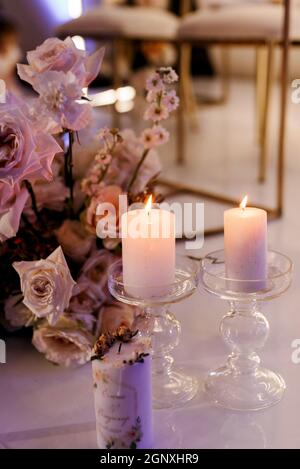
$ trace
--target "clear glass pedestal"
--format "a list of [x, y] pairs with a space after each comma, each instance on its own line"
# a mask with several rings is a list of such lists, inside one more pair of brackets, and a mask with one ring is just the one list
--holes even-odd
[[[175, 280], [172, 285], [164, 286], [165, 294], [162, 296], [153, 296], [149, 298], [144, 298], [143, 289], [135, 286], [131, 289], [123, 283], [123, 276], [122, 261], [118, 261], [111, 267], [109, 275], [109, 289], [112, 295], [121, 302], [140, 307], [142, 312], [136, 319], [133, 327], [142, 335], [151, 337], [153, 353], [152, 361], [153, 375], [153, 403], [155, 408], [171, 408], [178, 407], [190, 400], [198, 393], [198, 380], [186, 374], [177, 368], [171, 351], [178, 345], [181, 332], [181, 327], [179, 322], [169, 310], [170, 305], [179, 302], [193, 294], [197, 288], [199, 277], [199, 268], [195, 262], [183, 256], [178, 256], [176, 262]], [[136, 293], [133, 295], [127, 292], [132, 290]]]
[[224, 341], [231, 351], [226, 364], [222, 367], [210, 372], [205, 383], [205, 390], [210, 399], [216, 404], [229, 409], [251, 411], [270, 407], [278, 403], [283, 397], [286, 387], [283, 378], [275, 372], [262, 367], [258, 353], [264, 346], [269, 334], [269, 323], [261, 310], [262, 303], [281, 296], [290, 286], [293, 268], [291, 260], [284, 255], [274, 251], [268, 251], [268, 277], [257, 281], [249, 280], [234, 280], [226, 277], [224, 251], [220, 250], [212, 253], [202, 260], [201, 277], [205, 290], [229, 302], [229, 311], [222, 319], [220, 326], [220, 332]]

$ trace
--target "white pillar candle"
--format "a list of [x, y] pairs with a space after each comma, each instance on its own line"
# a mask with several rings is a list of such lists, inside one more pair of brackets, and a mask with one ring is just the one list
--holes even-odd
[[146, 298], [166, 295], [175, 279], [175, 215], [169, 211], [151, 208], [151, 205], [147, 205], [145, 209], [133, 210], [126, 213], [122, 216], [122, 242], [123, 264], [123, 280], [126, 287], [126, 292], [134, 296]]
[[149, 354], [150, 346], [150, 339], [138, 338], [126, 343], [116, 341], [108, 346], [106, 352], [100, 357], [92, 361], [96, 418], [97, 441], [99, 449], [150, 449], [153, 445], [152, 410], [151, 377], [151, 358]]
[[245, 197], [239, 208], [236, 208], [225, 211], [224, 216], [225, 265], [226, 267], [226, 276], [231, 279], [236, 280], [245, 281], [249, 280], [249, 282], [231, 282], [231, 288], [239, 291], [252, 292], [265, 288], [267, 276], [267, 211], [258, 208], [246, 207], [247, 197]]

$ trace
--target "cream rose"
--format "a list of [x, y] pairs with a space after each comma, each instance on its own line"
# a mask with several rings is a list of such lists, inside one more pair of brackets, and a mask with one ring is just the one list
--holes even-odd
[[91, 234], [86, 231], [83, 225], [79, 221], [71, 220], [66, 220], [61, 226], [55, 233], [57, 239], [63, 250], [66, 255], [75, 261], [81, 263], [85, 261], [91, 251], [92, 248], [95, 243], [95, 238]]
[[75, 283], [72, 278], [61, 247], [59, 247], [45, 260], [26, 262], [18, 262], [13, 264], [13, 266], [20, 276], [21, 283], [21, 287], [24, 297], [23, 303], [29, 308], [36, 317], [41, 318], [46, 318], [50, 324], [54, 325], [62, 314], [68, 308], [73, 289]]
[[39, 352], [44, 354], [48, 360], [54, 363], [68, 367], [82, 365], [90, 360], [93, 343], [93, 336], [87, 331], [81, 328], [77, 322], [63, 316], [59, 320], [55, 327], [51, 326], [45, 321], [36, 329], [34, 330], [32, 342], [33, 344]]
[[24, 305], [23, 300], [23, 294], [18, 294], [16, 295], [12, 295], [6, 299], [4, 307], [5, 319], [6, 320], [4, 326], [9, 330], [15, 330], [32, 325], [35, 318], [31, 311]]

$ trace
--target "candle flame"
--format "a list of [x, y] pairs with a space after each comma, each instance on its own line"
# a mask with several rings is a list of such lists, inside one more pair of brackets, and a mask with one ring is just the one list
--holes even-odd
[[147, 200], [145, 207], [146, 212], [149, 214], [151, 210], [152, 206], [152, 201], [153, 197], [151, 194]]
[[248, 196], [246, 195], [243, 199], [240, 205], [240, 207], [242, 210], [246, 210], [245, 209], [247, 205], [248, 200]]

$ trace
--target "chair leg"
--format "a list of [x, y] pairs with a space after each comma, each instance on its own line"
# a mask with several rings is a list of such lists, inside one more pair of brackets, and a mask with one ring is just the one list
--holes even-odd
[[[118, 89], [122, 84], [122, 79], [120, 73], [120, 59], [122, 52], [120, 39], [118, 39], [113, 41], [112, 46], [113, 47], [112, 54], [112, 60], [113, 82], [113, 86], [114, 90]], [[120, 127], [120, 115], [116, 109], [114, 105], [113, 104], [112, 110], [113, 114], [112, 118], [113, 122], [113, 127], [118, 128]]]
[[261, 145], [262, 139], [263, 115], [264, 113], [264, 105], [266, 97], [265, 95], [266, 91], [267, 52], [267, 51], [265, 46], [257, 46], [256, 51], [256, 121], [257, 140], [260, 146]]
[[198, 106], [194, 88], [191, 73], [191, 60], [192, 46], [189, 44], [182, 45], [181, 58], [182, 61], [181, 66], [181, 75], [183, 90], [183, 104], [189, 118], [189, 122], [193, 130], [198, 130], [198, 121], [197, 116]]
[[285, 151], [286, 129], [287, 99], [288, 76], [289, 70], [289, 49], [290, 45], [289, 38], [289, 24], [291, 3], [290, 0], [286, 0], [285, 5], [284, 28], [284, 34], [282, 52], [281, 70], [280, 89], [280, 121], [279, 130], [278, 153], [277, 180], [277, 209], [278, 215], [282, 215], [284, 198], [284, 182], [285, 160]]
[[274, 43], [269, 43], [267, 51], [267, 64], [265, 86], [264, 99], [262, 109], [261, 121], [260, 148], [260, 153], [259, 172], [258, 179], [261, 184], [266, 181], [267, 164], [268, 138], [269, 110], [272, 84], [273, 74], [273, 67], [274, 47]]
[[222, 68], [221, 74], [222, 74], [221, 78], [222, 86], [222, 91], [220, 99], [220, 104], [224, 104], [227, 102], [229, 95], [229, 87], [230, 83], [229, 79], [230, 67], [230, 51], [229, 47], [224, 47], [221, 52]]

